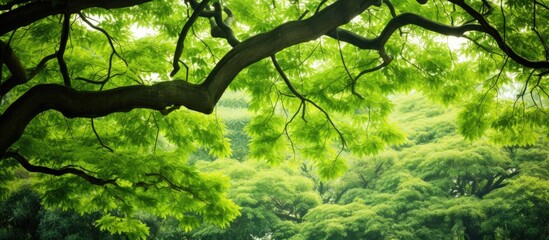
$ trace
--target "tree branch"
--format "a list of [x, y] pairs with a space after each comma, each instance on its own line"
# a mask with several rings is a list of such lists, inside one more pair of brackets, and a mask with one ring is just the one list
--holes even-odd
[[67, 174], [72, 174], [80, 177], [92, 184], [100, 186], [104, 185], [109, 184], [117, 185], [116, 179], [109, 179], [107, 180], [98, 178], [90, 175], [82, 170], [66, 166], [59, 169], [48, 168], [48, 167], [32, 165], [28, 160], [17, 152], [10, 151], [5, 154], [4, 158], [10, 158], [14, 159], [19, 162], [21, 166], [30, 172], [34, 172], [43, 173], [56, 176], [59, 176]]
[[[24, 82], [26, 78], [26, 72], [24, 68], [19, 60], [9, 45], [0, 40], [0, 70], [3, 64], [5, 64], [12, 75], [6, 82], [10, 81], [11, 82]], [[0, 92], [3, 92], [3, 85], [0, 85]], [[0, 75], [1, 76], [1, 71]]]
[[318, 13], [309, 18], [302, 20], [287, 22], [268, 32], [259, 34], [244, 41], [236, 46], [223, 57], [211, 72], [204, 83], [205, 86], [211, 94], [211, 99], [216, 103], [230, 83], [242, 69], [262, 59], [291, 46], [316, 39], [336, 28], [347, 23], [356, 16], [375, 4], [379, 4], [379, 0], [340, 0], [325, 8]]
[[[114, 54], [120, 59], [123, 61], [126, 66], [128, 66], [128, 63], [125, 58], [122, 57], [118, 52], [114, 46], [113, 38], [110, 35], [107, 31], [102, 28], [95, 25], [90, 22], [84, 14], [80, 13], [78, 13], [79, 17], [90, 27], [102, 33], [106, 36], [113, 53]], [[112, 64], [112, 56], [110, 61], [109, 62], [111, 66]]]
[[8, 93], [12, 89], [17, 86], [26, 83], [36, 76], [46, 65], [48, 61], [53, 59], [56, 58], [56, 54], [52, 54], [45, 57], [38, 63], [36, 67], [29, 69], [30, 70], [24, 79], [21, 75], [17, 76], [13, 75], [0, 85], [0, 96], [2, 96]]
[[170, 74], [172, 77], [179, 71], [180, 67], [178, 63], [183, 52], [184, 47], [184, 43], [189, 30], [198, 18], [199, 17], [201, 12], [205, 9], [208, 4], [209, 0], [203, 0], [199, 5], [199, 6], [195, 8], [193, 13], [190, 17], [189, 19], [184, 25], [179, 35], [178, 41], [177, 42], [172, 65], [173, 65], [173, 69], [171, 73]]
[[68, 41], [70, 29], [70, 14], [64, 14], [63, 21], [63, 25], [59, 49], [56, 53], [56, 55], [58, 62], [61, 74], [62, 74], [63, 80], [65, 86], [71, 87], [71, 83], [67, 65], [64, 59], [64, 53], [66, 49], [66, 46]]
[[449, 1], [459, 6], [475, 19], [477, 20], [482, 27], [483, 30], [480, 32], [484, 32], [490, 35], [496, 42], [501, 50], [506, 53], [509, 57], [519, 64], [526, 67], [536, 69], [545, 69], [549, 68], [549, 61], [539, 61], [527, 59], [523, 57], [518, 54], [509, 46], [505, 43], [505, 39], [501, 35], [497, 29], [490, 25], [483, 15], [464, 2], [463, 0], [451, 0]]
[[19, 7], [15, 9], [2, 14], [0, 14], [0, 36], [6, 33], [17, 29], [49, 16], [67, 13], [69, 14], [78, 12], [84, 9], [97, 7], [106, 9], [123, 8], [143, 4], [152, 0], [115, 0], [117, 1], [109, 0], [80, 0], [76, 1], [72, 0], [52, 0], [48, 1], [34, 1], [28, 4]]
[[468, 24], [460, 26], [451, 26], [438, 23], [418, 15], [411, 13], [403, 13], [391, 19], [379, 35], [374, 38], [366, 38], [344, 29], [338, 28], [325, 34], [332, 38], [349, 43], [361, 49], [379, 50], [383, 48], [383, 47], [395, 31], [404, 26], [412, 24], [434, 32], [446, 35], [461, 36], [466, 32], [471, 31], [479, 31], [484, 32], [484, 28], [479, 25]]
[[[228, 24], [232, 21], [233, 17], [232, 13], [229, 8], [223, 7], [222, 7], [220, 2], [217, 2], [212, 5], [214, 5], [214, 9], [216, 13], [214, 17], [214, 22], [215, 26], [212, 25], [212, 37], [215, 27], [216, 26], [220, 31], [220, 35], [219, 37], [225, 38], [229, 44], [233, 47], [240, 43], [240, 42], [235, 36], [233, 30], [226, 24]], [[222, 9], [224, 9], [228, 16], [224, 21], [222, 18]]]
[[324, 114], [327, 120], [333, 128], [337, 133], [340, 139], [342, 146], [342, 150], [346, 148], [347, 144], [345, 139], [342, 133], [337, 126], [333, 121], [327, 111], [323, 109], [323, 108], [313, 101], [307, 98], [301, 94], [294, 88], [289, 79], [284, 72], [280, 66], [277, 60], [275, 55], [272, 55], [271, 58], [272, 62], [276, 69], [279, 74], [284, 81], [287, 86], [290, 90], [296, 97], [300, 99], [301, 103], [303, 106], [303, 114], [305, 114], [305, 109], [306, 103], [310, 103], [312, 105]]

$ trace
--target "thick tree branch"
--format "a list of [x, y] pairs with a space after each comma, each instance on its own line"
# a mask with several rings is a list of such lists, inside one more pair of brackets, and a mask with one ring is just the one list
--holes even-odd
[[330, 31], [348, 22], [353, 18], [374, 4], [380, 4], [379, 0], [340, 0], [325, 8], [317, 14], [308, 19], [286, 23], [268, 32], [254, 36], [239, 44], [226, 54], [218, 63], [210, 73], [206, 80], [200, 85], [190, 84], [184, 81], [176, 81], [164, 82], [149, 86], [129, 86], [98, 92], [79, 91], [58, 85], [39, 85], [32, 88], [8, 107], [0, 117], [0, 132], [4, 133], [0, 141], [0, 155], [4, 153], [14, 142], [18, 140], [29, 122], [40, 113], [49, 110], [57, 110], [67, 117], [86, 117], [90, 118], [102, 116], [117, 112], [123, 112], [138, 108], [145, 108], [159, 110], [164, 110], [174, 106], [184, 106], [192, 110], [211, 114], [214, 106], [238, 73], [250, 65], [281, 50], [294, 45], [316, 39]]
[[35, 86], [14, 102], [0, 117], [0, 131], [3, 135], [0, 139], [0, 153], [5, 153], [9, 146], [19, 139], [28, 123], [40, 113], [49, 110], [57, 110], [67, 117], [86, 117], [90, 118], [104, 116], [116, 112], [126, 112], [136, 108], [145, 108], [159, 110], [163, 110], [176, 105], [183, 105], [190, 109], [201, 112], [208, 113], [212, 112], [214, 104], [210, 101], [209, 96], [202, 87], [190, 84], [183, 81], [161, 82], [152, 86], [144, 86], [140, 85], [123, 87], [99, 92], [83, 91], [78, 91], [64, 86], [51, 84]]
[[35, 1], [2, 14], [0, 14], [0, 35], [4, 34], [30, 24], [46, 17], [58, 14], [71, 13], [76, 13], [84, 9], [97, 7], [106, 9], [123, 8], [137, 5], [151, 1], [151, 0], [84, 0], [72, 1], [74, 0], [51, 0], [49, 1]]
[[59, 176], [67, 174], [72, 174], [80, 177], [92, 184], [102, 186], [107, 184], [111, 184], [116, 185], [116, 179], [109, 179], [107, 180], [98, 178], [90, 175], [82, 170], [67, 166], [63, 167], [59, 169], [48, 168], [48, 167], [32, 165], [28, 160], [17, 152], [10, 151], [5, 154], [4, 158], [10, 158], [14, 159], [19, 162], [19, 164], [29, 172], [34, 172], [43, 173], [56, 176]]

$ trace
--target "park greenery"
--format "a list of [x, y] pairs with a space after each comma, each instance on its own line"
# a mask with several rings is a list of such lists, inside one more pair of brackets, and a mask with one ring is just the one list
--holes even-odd
[[386, 239], [549, 239], [549, 44], [549, 5], [543, 0], [317, 0], [273, 1], [63, 0], [0, 0], [0, 239]]

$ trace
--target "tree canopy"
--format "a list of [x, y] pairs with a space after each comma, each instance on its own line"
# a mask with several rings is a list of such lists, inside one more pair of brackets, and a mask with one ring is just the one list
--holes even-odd
[[[228, 226], [234, 221], [244, 224], [254, 218], [268, 219], [283, 218], [289, 222], [277, 222], [286, 233], [295, 232], [295, 222], [311, 220], [303, 226], [302, 238], [337, 239], [343, 227], [354, 227], [348, 221], [372, 227], [362, 232], [343, 231], [358, 237], [392, 237], [383, 231], [370, 231], [393, 219], [404, 220], [395, 229], [408, 234], [416, 218], [406, 224], [407, 216], [395, 216], [396, 210], [379, 205], [382, 200], [416, 199], [418, 206], [405, 208], [430, 221], [444, 215], [452, 226], [479, 235], [479, 222], [488, 210], [475, 208], [476, 204], [519, 173], [517, 166], [530, 171], [529, 175], [509, 184], [517, 188], [547, 173], [536, 172], [536, 162], [516, 160], [525, 152], [515, 149], [538, 145], [549, 135], [548, 94], [549, 54], [549, 5], [544, 1], [440, 0], [395, 1], [385, 0], [254, 1], [80, 0], [48, 0], [42, 1], [0, 0], [0, 197], [6, 198], [21, 179], [31, 184], [44, 205], [86, 214], [102, 212], [97, 224], [106, 231], [131, 233], [138, 237], [147, 236], [150, 228], [138, 218], [138, 210], [163, 218], [175, 218], [184, 229], [191, 230], [203, 225]], [[408, 125], [419, 115], [393, 117], [396, 95], [414, 91], [438, 104], [456, 107], [456, 126], [435, 122], [421, 131]], [[258, 159], [273, 164], [302, 166], [309, 179], [272, 172], [263, 176], [246, 167], [233, 167], [242, 178], [237, 189], [231, 189], [226, 172], [204, 170], [216, 167], [196, 164], [196, 158]], [[392, 156], [380, 155], [366, 163], [348, 160], [381, 153], [390, 146], [401, 146], [404, 155], [411, 136], [422, 154], [398, 163], [399, 168], [387, 168], [395, 163]], [[428, 212], [420, 212], [422, 199], [449, 188], [454, 199], [437, 201]], [[447, 140], [447, 148], [428, 145], [456, 130], [468, 141]], [[343, 175], [349, 182], [329, 187], [324, 181]], [[492, 142], [516, 150], [510, 154], [489, 147]], [[324, 214], [343, 217], [335, 222], [315, 221]], [[458, 203], [477, 211], [465, 213], [447, 206]], [[225, 114], [222, 105], [240, 104], [238, 111]], [[247, 95], [247, 102], [231, 101], [229, 94]], [[327, 227], [334, 227], [333, 235], [314, 236]], [[270, 231], [245, 227], [250, 234], [265, 234]], [[248, 198], [243, 194], [232, 195], [250, 188], [258, 189]], [[382, 172], [399, 171], [380, 182]], [[358, 215], [339, 214], [347, 209], [356, 209]], [[341, 205], [324, 205], [308, 212], [322, 201]], [[364, 170], [354, 178], [345, 171]], [[273, 212], [255, 209], [257, 203]], [[40, 173], [26, 179], [27, 172]], [[409, 104], [409, 112], [420, 110]], [[431, 117], [441, 113], [430, 109]], [[239, 118], [234, 115], [247, 116], [246, 122]], [[506, 195], [516, 191], [492, 193]], [[536, 191], [544, 192], [545, 183]], [[321, 195], [310, 194], [315, 188]], [[478, 198], [458, 198], [474, 195]]]

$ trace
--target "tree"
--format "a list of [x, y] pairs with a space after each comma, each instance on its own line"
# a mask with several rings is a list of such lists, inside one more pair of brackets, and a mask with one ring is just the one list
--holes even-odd
[[313, 208], [321, 203], [318, 194], [314, 191], [312, 181], [298, 174], [290, 168], [276, 168], [251, 161], [240, 163], [234, 160], [221, 159], [211, 163], [201, 162], [197, 164], [204, 172], [220, 171], [227, 175], [231, 178], [232, 186], [228, 196], [241, 207], [241, 216], [237, 217], [226, 230], [210, 225], [204, 225], [189, 233], [189, 237], [193, 239], [252, 239], [271, 235], [276, 239], [286, 239], [297, 233], [295, 225], [303, 221], [303, 217]]
[[[268, 1], [187, 1], [183, 4], [164, 0], [76, 1], [60, 0], [44, 1], [2, 0], [0, 7], [0, 45], [2, 73], [0, 77], [0, 152], [2, 181], [19, 168], [41, 173], [37, 186], [46, 205], [76, 209], [84, 213], [121, 209], [121, 216], [105, 215], [97, 222], [106, 229], [138, 232], [137, 237], [146, 235], [148, 227], [132, 218], [136, 209], [148, 210], [161, 217], [174, 216], [189, 228], [205, 222], [224, 226], [238, 216], [238, 207], [226, 197], [227, 180], [216, 174], [202, 173], [186, 162], [189, 154], [203, 147], [215, 156], [229, 156], [231, 152], [222, 123], [209, 115], [228, 88], [251, 94], [249, 109], [255, 113], [246, 128], [251, 137], [250, 156], [274, 163], [290, 159], [310, 159], [324, 179], [341, 175], [347, 167], [341, 151], [360, 156], [377, 153], [390, 144], [404, 142], [404, 135], [390, 120], [391, 94], [414, 89], [442, 103], [463, 103], [457, 127], [464, 136], [472, 140], [486, 135], [498, 143], [528, 145], [547, 135], [549, 118], [546, 113], [549, 64], [548, 29], [549, 7], [542, 1], [419, 1], [361, 0], [272, 2]], [[468, 40], [458, 48], [448, 47], [446, 35]], [[137, 29], [153, 32], [148, 36], [135, 36]]]

